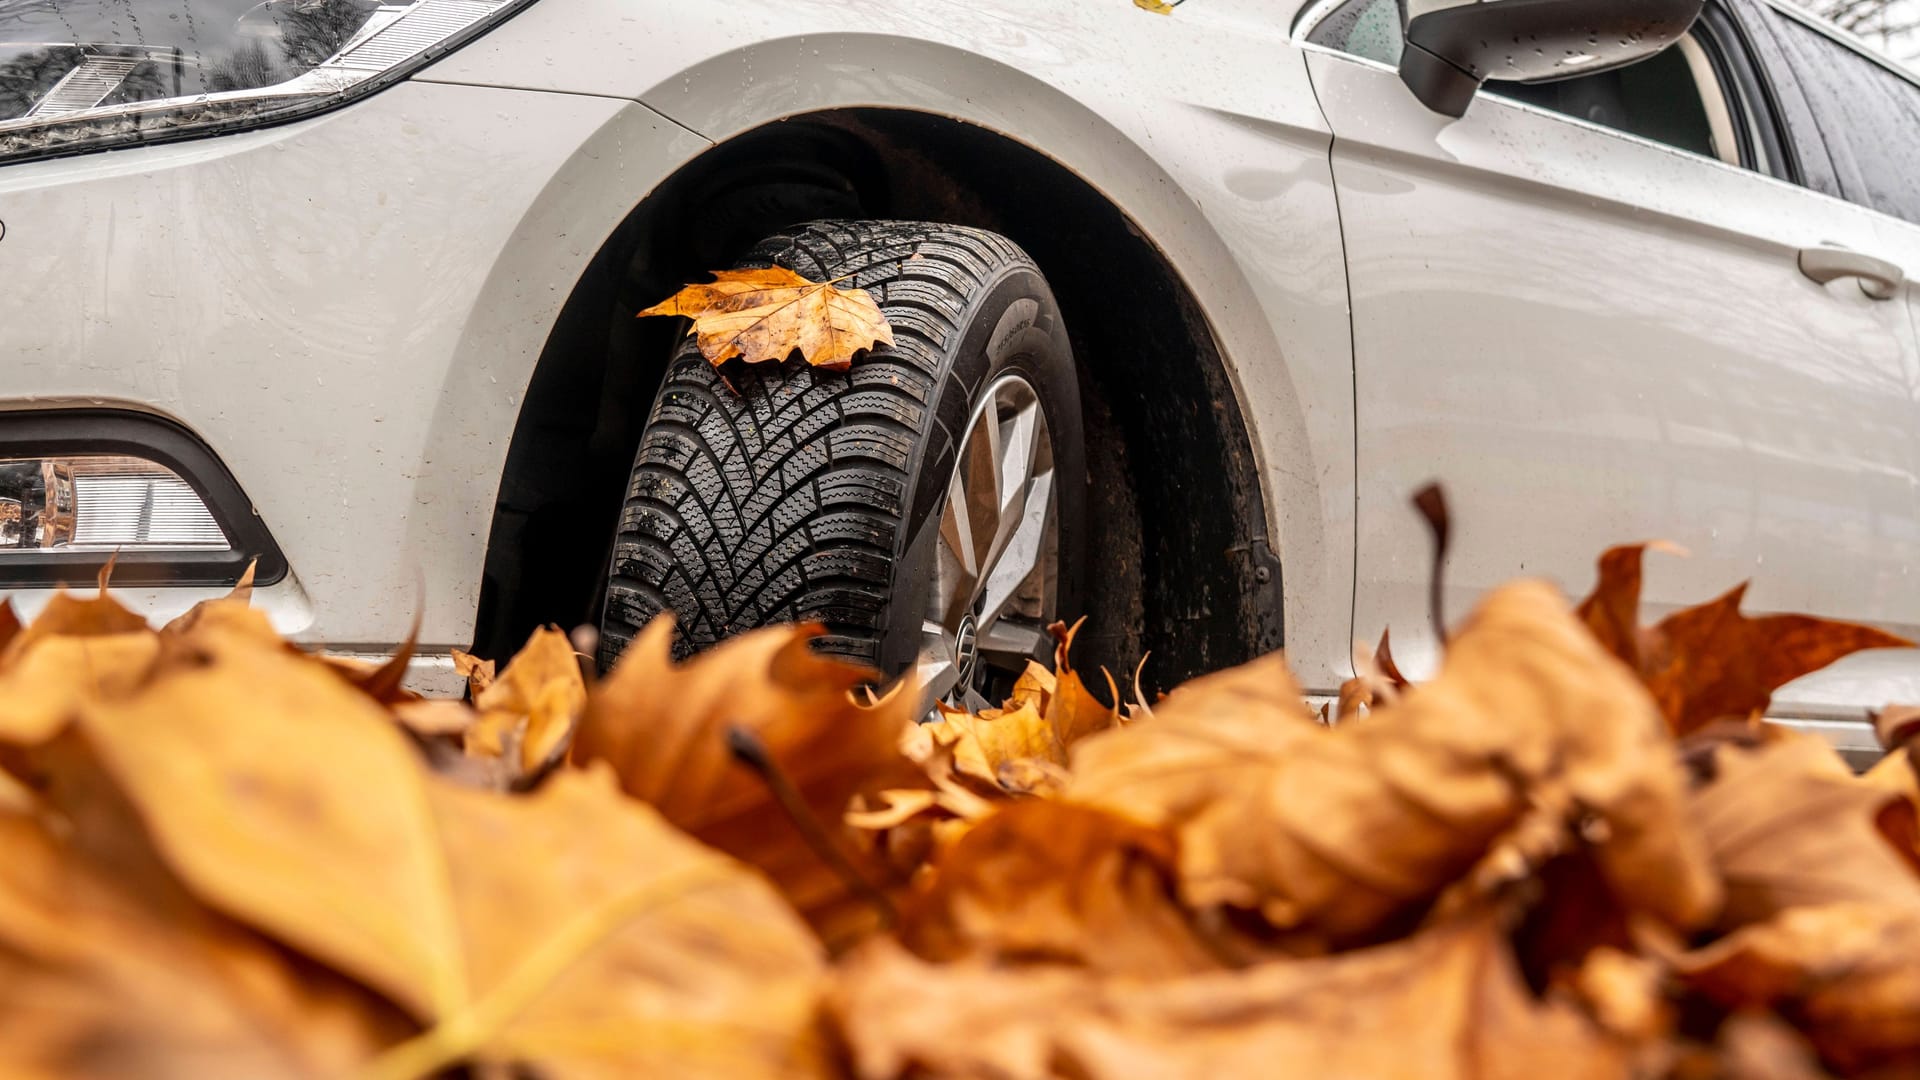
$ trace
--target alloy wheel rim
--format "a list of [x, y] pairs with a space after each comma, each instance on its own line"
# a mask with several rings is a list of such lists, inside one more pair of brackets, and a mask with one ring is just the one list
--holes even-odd
[[1046, 628], [1057, 616], [1058, 514], [1051, 435], [1044, 409], [1031, 384], [1018, 374], [1007, 374], [990, 384], [969, 420], [940, 506], [934, 576], [923, 618], [918, 669], [924, 711], [933, 711], [936, 702], [976, 711], [997, 703], [989, 695], [1005, 692], [1029, 660], [1047, 661], [1054, 647]]

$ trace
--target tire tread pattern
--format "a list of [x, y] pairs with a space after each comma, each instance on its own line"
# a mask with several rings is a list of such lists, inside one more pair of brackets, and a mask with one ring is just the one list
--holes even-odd
[[873, 293], [894, 330], [895, 343], [857, 359], [848, 373], [817, 370], [795, 359], [727, 373], [732, 389], [684, 336], [650, 412], [618, 524], [601, 637], [601, 664], [610, 665], [642, 625], [666, 610], [678, 616], [676, 655], [687, 656], [730, 635], [768, 623], [809, 620], [826, 623], [821, 649], [868, 663], [876, 661], [893, 566], [902, 546], [907, 494], [920, 440], [931, 439], [930, 460], [958, 435], [937, 422], [930, 410], [942, 394], [972, 395], [951, 372], [948, 354], [965, 330], [970, 303], [985, 283], [1010, 266], [1032, 265], [1016, 245], [994, 234], [956, 226], [904, 222], [834, 221], [809, 223], [762, 241], [741, 266], [782, 265], [815, 281], [839, 279]]

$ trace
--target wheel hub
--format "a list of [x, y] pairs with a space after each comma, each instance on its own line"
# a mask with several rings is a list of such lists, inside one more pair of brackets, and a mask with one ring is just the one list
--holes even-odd
[[972, 684], [978, 653], [977, 624], [973, 615], [969, 612], [962, 620], [956, 632], [955, 659], [961, 684]]

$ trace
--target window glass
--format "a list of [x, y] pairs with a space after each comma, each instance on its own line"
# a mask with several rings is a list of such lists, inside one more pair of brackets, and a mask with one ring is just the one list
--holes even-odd
[[1308, 41], [1352, 55], [1397, 67], [1403, 47], [1403, 32], [1397, 0], [1353, 0], [1322, 20], [1308, 35]]
[[1546, 84], [1488, 83], [1487, 91], [1708, 157], [1721, 157], [1694, 73], [1681, 49], [1669, 47], [1656, 55], [1626, 67]]
[[[1731, 143], [1731, 127], [1722, 119], [1718, 135], [1697, 80], [1700, 73], [1681, 47], [1674, 47], [1627, 67], [1549, 83], [1528, 85], [1488, 81], [1484, 91], [1521, 101], [1706, 156], [1737, 162], [1738, 153]], [[1397, 0], [1353, 0], [1315, 26], [1307, 38], [1313, 43], [1386, 64], [1397, 65], [1404, 44]], [[1726, 108], [1714, 83], [1716, 102], [1722, 115]]]
[[1788, 16], [1773, 13], [1786, 47], [1792, 54], [1794, 70], [1831, 153], [1846, 198], [1920, 225], [1920, 86], [1848, 46]]

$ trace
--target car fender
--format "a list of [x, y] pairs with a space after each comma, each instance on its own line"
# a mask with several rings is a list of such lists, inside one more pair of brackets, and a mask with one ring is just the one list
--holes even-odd
[[[1052, 157], [1107, 197], [1163, 255], [1197, 300], [1221, 353], [1259, 465], [1273, 544], [1285, 563], [1288, 648], [1310, 683], [1329, 686], [1346, 662], [1351, 617], [1353, 464], [1350, 333], [1324, 122], [1312, 97], [1303, 60], [1279, 27], [1264, 35], [1156, 15], [1120, 4], [1066, 4], [1022, 16], [933, 0], [857, 4], [740, 0], [707, 17], [659, 0], [543, 0], [510, 22], [416, 77], [421, 80], [629, 97], [715, 143], [785, 118], [839, 108], [896, 108], [932, 113], [989, 129]], [[1154, 86], [1114, 60], [1131, 50], [1156, 59]], [[637, 185], [640, 176], [603, 169], [566, 185]], [[1236, 65], [1264, 76], [1250, 82], [1229, 77]], [[477, 340], [490, 331], [482, 318], [470, 333]]]

